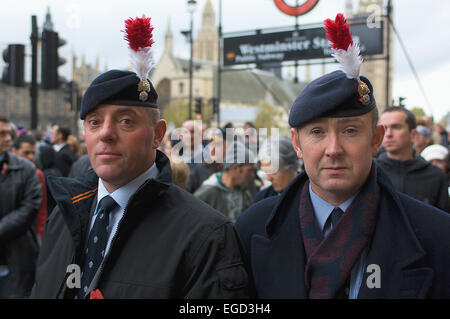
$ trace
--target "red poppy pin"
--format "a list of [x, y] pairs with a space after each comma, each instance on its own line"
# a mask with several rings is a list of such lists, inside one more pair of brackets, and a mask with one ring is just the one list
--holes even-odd
[[91, 291], [90, 294], [90, 299], [104, 299], [104, 298], [100, 290], [98, 289]]

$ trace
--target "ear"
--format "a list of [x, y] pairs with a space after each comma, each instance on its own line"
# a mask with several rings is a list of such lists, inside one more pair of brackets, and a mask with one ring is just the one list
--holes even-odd
[[382, 125], [377, 125], [375, 131], [373, 138], [372, 145], [372, 156], [375, 156], [377, 153], [383, 141], [384, 136], [385, 132], [385, 127]]
[[159, 147], [165, 135], [166, 131], [166, 126], [167, 128], [166, 121], [162, 119], [160, 121], [159, 119], [155, 125], [154, 130], [155, 134], [153, 144], [153, 148], [155, 149]]
[[292, 128], [291, 131], [291, 138], [293, 146], [298, 158], [302, 160], [303, 158], [301, 148], [300, 149], [299, 137], [296, 129]]

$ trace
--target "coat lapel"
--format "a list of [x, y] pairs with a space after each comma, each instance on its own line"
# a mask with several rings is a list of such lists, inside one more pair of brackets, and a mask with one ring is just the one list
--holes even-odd
[[[374, 235], [370, 245], [358, 298], [384, 298], [388, 299], [399, 298], [425, 298], [432, 283], [433, 273], [432, 268], [424, 267], [422, 262], [426, 255], [414, 232], [407, 216], [403, 209], [399, 199], [394, 192], [390, 192], [382, 191], [380, 203], [380, 208], [379, 217]], [[370, 270], [370, 265], [374, 265], [379, 266], [380, 280], [380, 288], [373, 287], [370, 283], [374, 283], [377, 275], [375, 270]]]
[[297, 182], [288, 189], [290, 190], [281, 196], [268, 221], [266, 227], [267, 237], [259, 235], [252, 236], [251, 246], [252, 270], [257, 287], [258, 295], [261, 298], [307, 298], [307, 292], [305, 288], [304, 274], [305, 270], [306, 258], [305, 252], [303, 244], [298, 211], [299, 206], [300, 194], [297, 190]]

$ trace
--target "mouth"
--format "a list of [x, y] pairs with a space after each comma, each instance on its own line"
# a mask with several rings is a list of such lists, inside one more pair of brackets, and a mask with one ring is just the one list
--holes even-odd
[[98, 158], [105, 159], [115, 159], [121, 156], [119, 153], [109, 152], [100, 152], [96, 154]]
[[328, 172], [335, 173], [337, 173], [342, 172], [348, 168], [344, 167], [338, 166], [333, 166], [331, 167], [326, 167], [322, 169], [326, 171]]

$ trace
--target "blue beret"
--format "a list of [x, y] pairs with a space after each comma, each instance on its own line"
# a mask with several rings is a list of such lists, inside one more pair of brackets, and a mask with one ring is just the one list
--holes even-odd
[[111, 70], [100, 75], [91, 83], [83, 97], [81, 104], [80, 117], [83, 120], [87, 114], [97, 107], [100, 104], [110, 104], [117, 105], [140, 106], [157, 108], [157, 100], [158, 96], [151, 82], [149, 80], [150, 88], [147, 98], [143, 101], [139, 99], [138, 85], [140, 81], [135, 72], [115, 70]]
[[362, 115], [368, 113], [376, 107], [376, 102], [373, 93], [373, 88], [369, 80], [361, 75], [360, 79], [366, 83], [370, 91], [369, 95], [370, 99], [369, 105], [364, 105], [360, 100], [358, 92], [358, 83], [356, 79], [348, 79], [345, 73], [341, 71], [334, 71], [318, 78], [308, 84], [295, 100], [291, 108], [289, 118], [289, 125], [295, 129], [310, 121], [322, 117], [349, 117]]

